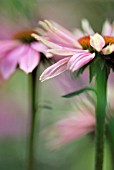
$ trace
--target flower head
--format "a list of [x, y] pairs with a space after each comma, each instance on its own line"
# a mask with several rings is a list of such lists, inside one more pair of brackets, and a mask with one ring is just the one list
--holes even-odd
[[[95, 130], [96, 123], [95, 119], [94, 110], [93, 104], [92, 106], [91, 102], [85, 102], [81, 99], [80, 101], [78, 97], [77, 104], [78, 102], [78, 106], [75, 105], [75, 111], [74, 111], [70, 113], [64, 118], [61, 119], [55, 123], [47, 127], [48, 128], [44, 130], [44, 132], [48, 145], [49, 148], [50, 146], [50, 149], [56, 149], [61, 147], [73, 141], [78, 139], [91, 132]], [[87, 101], [86, 99], [85, 101]]]
[[31, 33], [35, 33], [35, 31], [31, 30], [26, 30], [15, 34], [12, 39], [8, 40], [1, 40], [0, 43], [0, 72], [3, 78], [6, 79], [10, 77], [15, 71], [18, 65], [19, 65], [19, 68], [25, 72], [27, 74], [33, 71], [34, 68], [39, 64], [40, 60], [40, 52], [42, 52], [44, 53], [47, 48], [46, 46], [39, 42], [35, 42], [37, 41], [31, 36]]
[[[103, 29], [102, 31], [103, 35], [101, 35], [98, 33], [94, 33], [87, 20], [83, 20], [83, 28], [86, 34], [85, 36], [84, 33], [81, 33], [81, 37], [78, 37], [78, 39], [75, 39], [72, 33], [71, 33], [64, 28], [55, 23], [50, 21], [46, 21], [42, 22], [39, 23], [40, 27], [39, 31], [40, 35], [32, 34], [33, 37], [45, 44], [49, 48], [47, 51], [47, 56], [51, 57], [54, 55], [62, 56], [63, 58], [52, 66], [51, 66], [44, 71], [40, 78], [41, 81], [54, 77], [62, 73], [66, 70], [70, 70], [70, 71], [74, 72], [78, 70], [82, 67], [91, 63], [93, 59], [97, 59], [99, 55], [102, 60], [103, 60], [110, 66], [112, 67], [113, 63], [112, 62], [112, 55], [110, 55], [114, 52], [113, 47], [114, 41], [113, 34], [113, 25], [111, 25], [107, 20], [104, 24]], [[106, 34], [106, 35], [103, 34], [107, 33]], [[106, 56], [109, 55], [108, 57]]]

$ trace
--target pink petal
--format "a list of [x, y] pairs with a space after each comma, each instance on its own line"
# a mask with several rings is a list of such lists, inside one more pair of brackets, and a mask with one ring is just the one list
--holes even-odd
[[87, 35], [93, 35], [94, 33], [94, 32], [89, 23], [87, 19], [83, 19], [82, 22], [82, 27], [84, 31]]
[[96, 48], [96, 51], [100, 52], [105, 45], [105, 41], [104, 38], [99, 34], [97, 33], [92, 36], [90, 36], [90, 44], [95, 50]]
[[[70, 41], [66, 41], [66, 40], [62, 38], [58, 35], [53, 32], [50, 33], [49, 32], [47, 36], [49, 40], [50, 41], [60, 46], [71, 48], [69, 47], [75, 47], [81, 49], [82, 47], [79, 43], [79, 42], [75, 40], [75, 44], [72, 44], [68, 42]], [[45, 38], [45, 37], [44, 36], [44, 38]]]
[[69, 46], [73, 46], [79, 48], [81, 48], [80, 44], [75, 40], [73, 34], [71, 33], [67, 30], [58, 24], [53, 22], [55, 27], [54, 31], [61, 39], [65, 41], [65, 44], [67, 41]]
[[95, 57], [95, 53], [92, 54], [90, 53], [87, 54], [86, 52], [85, 54], [83, 53], [81, 54], [77, 54], [72, 57], [71, 58], [68, 63], [68, 64], [67, 68], [73, 72], [77, 70], [88, 63], [89, 62]]
[[46, 46], [43, 44], [39, 42], [33, 42], [31, 45], [32, 48], [38, 52], [41, 52], [45, 54], [46, 50], [48, 49], [47, 46]]
[[112, 53], [113, 51], [114, 53], [114, 44], [110, 44], [112, 45], [109, 45], [102, 49], [102, 53], [105, 55], [108, 55]]
[[81, 30], [77, 29], [76, 28], [73, 32], [74, 37], [77, 39], [78, 39], [84, 36], [84, 34]]
[[3, 40], [1, 41], [0, 42], [0, 57], [4, 55], [4, 53], [5, 53], [11, 50], [21, 44], [17, 41], [15, 40]]
[[51, 22], [46, 20], [44, 22], [40, 22], [40, 26], [46, 30], [47, 36], [48, 37], [50, 41], [57, 43], [57, 44], [65, 46], [70, 47], [72, 46], [81, 48], [80, 44], [75, 40], [73, 35], [74, 34], [70, 33], [71, 32], [67, 30], [58, 24], [52, 21]]
[[112, 31], [110, 36], [114, 36], [114, 23], [112, 26]]
[[32, 35], [36, 40], [40, 41], [45, 45], [50, 48], [60, 48], [62, 47], [54, 43], [49, 41], [44, 38], [41, 37], [36, 34], [32, 34]]
[[112, 30], [112, 26], [109, 22], [109, 21], [106, 20], [103, 25], [102, 31], [102, 35], [109, 36], [111, 36]]
[[20, 56], [19, 65], [20, 69], [21, 69], [26, 73], [28, 74], [29, 73], [33, 71], [34, 69], [38, 64], [40, 60], [40, 54], [36, 51], [29, 45], [25, 45], [25, 51], [21, 57]]
[[81, 57], [82, 59], [84, 55], [85, 56], [89, 54], [92, 54], [87, 50], [78, 50], [75, 54], [75, 55], [71, 57], [68, 63], [68, 69], [71, 69], [71, 65], [75, 64], [75, 62], [79, 60]]
[[76, 53], [75, 55], [71, 57], [68, 63], [67, 67], [69, 70], [73, 70], [71, 69], [73, 68], [75, 64], [79, 59], [85, 57], [83, 56], [87, 54], [83, 52], [82, 53], [80, 52], [81, 53]]
[[67, 41], [68, 39], [74, 42], [74, 37], [72, 33], [57, 23], [53, 21], [51, 21], [55, 28], [55, 32], [56, 31], [59, 33], [57, 34], [61, 33], [59, 34], [64, 33], [63, 35], [67, 38], [68, 38]]
[[57, 76], [65, 71], [66, 71], [67, 67], [67, 64], [70, 58], [69, 57], [65, 57], [67, 58], [62, 59], [56, 63], [49, 67], [44, 71], [40, 77], [41, 82], [42, 81], [45, 81], [46, 80], [54, 77]]
[[9, 78], [15, 71], [16, 69], [19, 58], [22, 54], [24, 51], [24, 50], [23, 46], [20, 46], [14, 49], [2, 58], [0, 64], [0, 70], [3, 77], [5, 79]]
[[[74, 55], [74, 54], [83, 52], [83, 50], [79, 49], [79, 50], [74, 48], [70, 48], [64, 47], [63, 48], [55, 49], [51, 49], [47, 50], [47, 53], [46, 54], [50, 53], [53, 54], [60, 56], [69, 56]], [[84, 50], [87, 51], [89, 50]]]

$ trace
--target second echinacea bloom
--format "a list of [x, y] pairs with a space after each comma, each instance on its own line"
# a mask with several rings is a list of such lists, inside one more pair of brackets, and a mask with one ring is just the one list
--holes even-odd
[[[40, 41], [46, 45], [51, 49], [47, 49], [47, 57], [53, 57], [50, 55], [58, 55], [63, 57], [63, 59], [61, 59], [53, 65], [47, 68], [42, 74], [40, 78], [41, 81], [54, 77], [62, 73], [67, 70], [69, 70], [72, 72], [76, 72], [76, 76], [83, 72], [86, 67], [89, 66], [90, 79], [90, 83], [92, 79], [95, 75], [95, 89], [87, 88], [71, 93], [63, 97], [72, 97], [75, 95], [82, 93], [86, 90], [90, 90], [90, 89], [95, 92], [96, 96], [95, 113], [96, 118], [95, 139], [95, 170], [103, 170], [104, 148], [105, 124], [107, 108], [107, 86], [109, 74], [111, 69], [114, 70], [114, 62], [113, 58], [114, 50], [114, 39], [112, 31], [109, 33], [105, 35], [106, 34], [95, 33], [90, 29], [92, 32], [86, 35], [81, 35], [83, 36], [76, 39], [75, 39], [72, 34], [60, 26], [52, 22], [46, 21], [40, 23], [41, 30], [38, 32], [42, 34], [39, 36], [33, 33], [33, 37]], [[113, 31], [113, 25], [107, 24], [107, 26], [105, 22], [105, 24], [103, 28], [105, 33], [105, 31], [109, 26]]]
[[8, 40], [0, 40], [0, 74], [2, 75], [3, 79], [6, 79], [10, 77], [15, 71], [17, 67], [17, 66], [27, 74], [33, 71], [35, 67], [39, 64], [40, 60], [40, 52], [45, 52], [46, 48], [42, 43], [36, 41], [30, 34], [36, 32], [32, 30], [25, 30], [23, 31], [18, 33], [14, 35], [12, 39]]
[[[99, 62], [102, 68], [105, 64], [112, 68], [113, 68], [113, 57], [114, 47], [113, 26], [107, 21], [104, 23], [101, 36], [99, 33], [95, 33], [87, 22], [87, 21], [83, 24], [83, 28], [84, 28], [89, 31], [85, 33], [87, 34], [77, 39], [74, 38], [73, 34], [68, 31], [64, 28], [53, 22], [45, 21], [43, 22], [39, 22], [40, 27], [38, 32], [42, 35], [41, 36], [34, 34], [33, 33], [33, 37], [45, 44], [49, 49], [47, 51], [47, 57], [51, 57], [54, 55], [60, 56], [64, 57], [51, 66], [46, 69], [42, 74], [40, 78], [41, 81], [54, 77], [62, 73], [67, 70], [69, 70], [72, 72], [74, 72], [80, 69], [80, 68], [84, 68], [90, 64], [90, 68], [92, 64], [93, 66], [93, 62], [97, 62], [97, 60], [99, 65]], [[88, 29], [85, 28], [88, 26]], [[89, 33], [90, 30], [90, 35]]]

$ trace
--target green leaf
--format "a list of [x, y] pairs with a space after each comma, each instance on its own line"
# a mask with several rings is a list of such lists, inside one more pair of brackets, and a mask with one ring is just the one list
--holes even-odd
[[90, 84], [94, 76], [96, 76], [96, 75], [98, 71], [100, 66], [101, 71], [102, 70], [103, 70], [105, 66], [106, 68], [106, 63], [104, 59], [103, 59], [101, 55], [98, 55], [91, 61], [89, 69], [90, 71], [90, 79], [89, 77], [90, 81]]
[[84, 71], [88, 65], [87, 63], [86, 65], [85, 65], [82, 67], [77, 71], [76, 72], [75, 77], [79, 77]]
[[85, 88], [79, 90], [68, 94], [61, 97], [63, 97], [68, 98], [76, 96], [81, 94], [82, 93], [83, 93], [87, 91], [93, 91], [96, 95], [96, 93], [95, 89], [89, 87], [85, 87]]

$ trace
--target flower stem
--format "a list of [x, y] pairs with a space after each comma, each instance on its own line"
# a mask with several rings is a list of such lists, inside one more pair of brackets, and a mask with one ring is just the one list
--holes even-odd
[[31, 104], [31, 114], [30, 121], [31, 119], [30, 128], [30, 133], [29, 146], [28, 161], [28, 170], [33, 170], [34, 168], [34, 148], [35, 132], [35, 126], [36, 110], [36, 81], [37, 69], [36, 67], [30, 75], [30, 80], [31, 84], [30, 88], [31, 96], [31, 102], [30, 100]]
[[[112, 117], [111, 116], [107, 126], [107, 134], [109, 145], [111, 156], [112, 169], [114, 170], [114, 118]], [[112, 112], [113, 114], [113, 111]]]
[[98, 68], [97, 74], [96, 77], [96, 85], [97, 95], [96, 112], [96, 137], [95, 135], [96, 139], [96, 147], [95, 152], [96, 150], [95, 165], [95, 170], [103, 170], [103, 162], [104, 148], [105, 132], [105, 119], [106, 115], [107, 99], [107, 82], [108, 76], [107, 69], [105, 66], [104, 69]]

